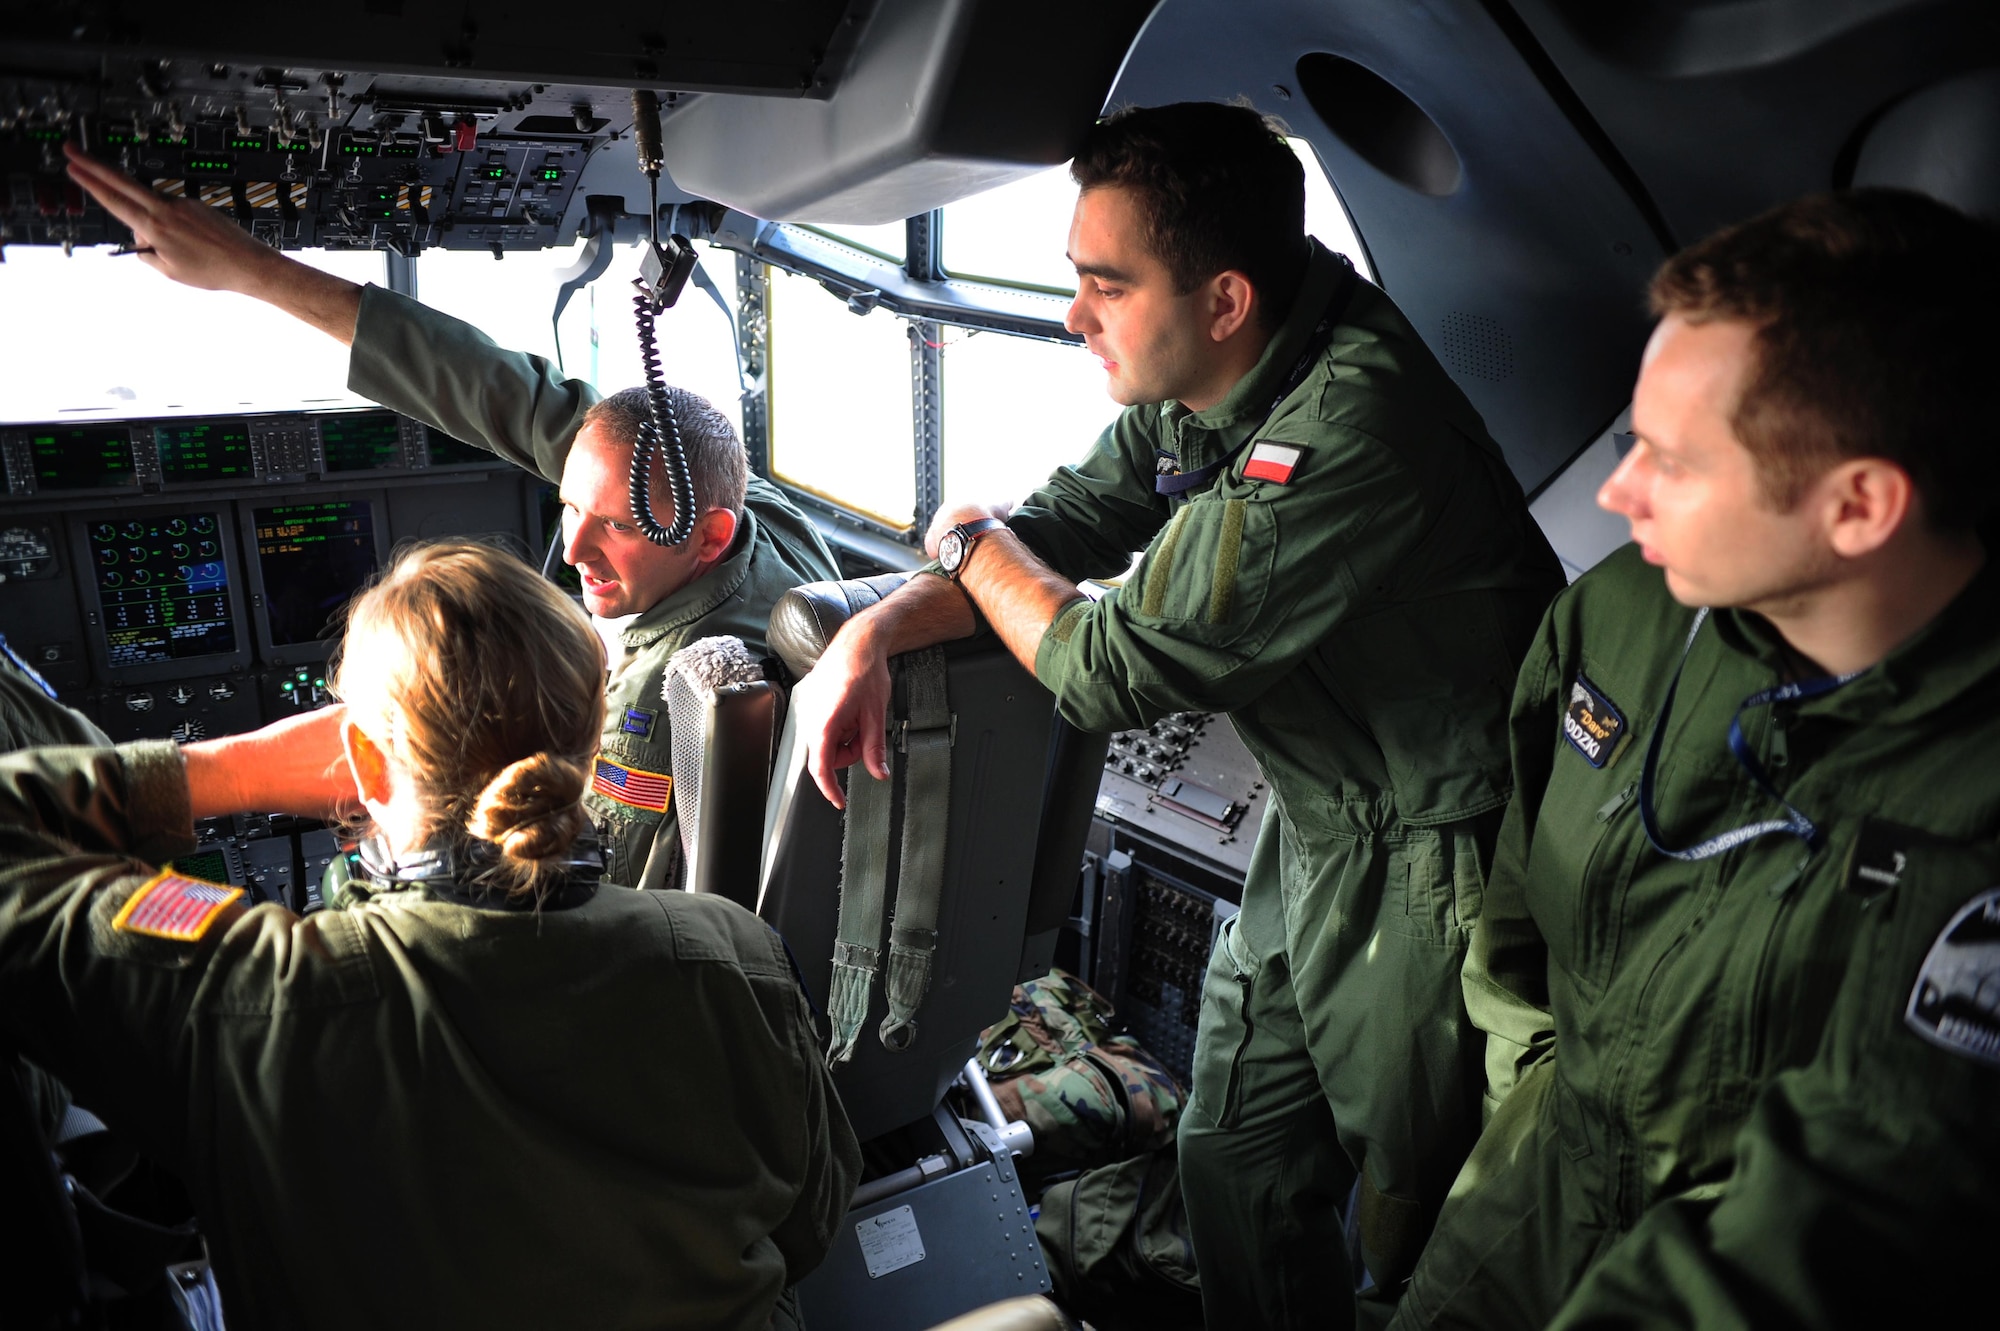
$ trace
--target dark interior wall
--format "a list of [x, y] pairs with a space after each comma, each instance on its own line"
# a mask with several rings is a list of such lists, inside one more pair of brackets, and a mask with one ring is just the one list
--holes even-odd
[[1850, 184], [1862, 141], [1877, 118], [1904, 100], [1967, 72], [2000, 64], [2000, 4], [1981, 0], [1744, 0], [1728, 5], [1704, 5], [1685, 0], [1630, 0], [1610, 6], [1595, 0], [1511, 0], [1566, 80], [1645, 182], [1679, 245], [1801, 194]]
[[[1626, 402], [1648, 325], [1641, 306], [1642, 284], [1664, 253], [1643, 208], [1547, 90], [1527, 60], [1478, 0], [1428, 0], [1389, 7], [1364, 0], [1167, 0], [1143, 32], [1113, 93], [1113, 104], [1245, 97], [1313, 143], [1348, 208], [1381, 281], [1484, 416], [1525, 487], [1533, 490], [1590, 441]], [[1349, 115], [1350, 99], [1366, 79], [1321, 92], [1320, 101], [1347, 134], [1335, 132], [1301, 87], [1300, 60], [1323, 53], [1355, 62], [1402, 92], [1440, 131], [1460, 167], [1456, 186], [1441, 194], [1449, 173], [1406, 170]]]

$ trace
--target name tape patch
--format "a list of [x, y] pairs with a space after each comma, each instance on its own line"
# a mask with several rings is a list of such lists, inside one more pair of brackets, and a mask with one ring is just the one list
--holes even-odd
[[1287, 484], [1292, 477], [1303, 451], [1300, 447], [1268, 442], [1254, 443], [1242, 472], [1245, 478], [1267, 481], [1280, 485]]
[[246, 895], [244, 889], [188, 878], [165, 869], [141, 886], [127, 901], [111, 923], [114, 930], [148, 935], [183, 942], [197, 942], [230, 905]]
[[1626, 719], [1609, 699], [1580, 672], [1575, 677], [1562, 721], [1563, 736], [1594, 768], [1602, 769], [1613, 759], [1626, 730]]
[[670, 801], [673, 782], [671, 776], [636, 769], [599, 755], [595, 762], [592, 786], [593, 792], [622, 804], [664, 814]]
[[1934, 941], [1921, 966], [1906, 1009], [1905, 1022], [1917, 1035], [1943, 1048], [1989, 1066], [2000, 1067], [2000, 886], [1981, 892], [1957, 912]]

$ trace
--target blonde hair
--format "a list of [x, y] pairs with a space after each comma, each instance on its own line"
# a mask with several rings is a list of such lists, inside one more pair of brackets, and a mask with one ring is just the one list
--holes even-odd
[[416, 546], [399, 554], [378, 581], [353, 601], [332, 682], [356, 723], [415, 778], [423, 812], [420, 840], [445, 842], [460, 850], [475, 839], [498, 847], [499, 863], [479, 876], [478, 884], [513, 896], [540, 895], [561, 881], [569, 848], [588, 823], [582, 802], [603, 725], [603, 649], [584, 616], [561, 592], [508, 552], [473, 542], [449, 541]]

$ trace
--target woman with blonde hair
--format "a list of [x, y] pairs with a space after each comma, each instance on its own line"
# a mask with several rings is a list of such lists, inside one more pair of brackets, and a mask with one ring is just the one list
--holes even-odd
[[[601, 728], [602, 652], [584, 616], [513, 557], [460, 542], [413, 549], [354, 603], [334, 682], [346, 706], [206, 743], [33, 750], [0, 759], [0, 1031], [189, 1186], [233, 1331], [264, 1326], [762, 1327], [788, 1319], [783, 1293], [823, 1257], [859, 1170], [856, 1145], [818, 1054], [809, 1014], [780, 940], [754, 916], [719, 897], [598, 889], [600, 866], [580, 803]], [[306, 916], [152, 866], [193, 849], [192, 819], [248, 809], [322, 813], [358, 802], [371, 824], [340, 907]]]

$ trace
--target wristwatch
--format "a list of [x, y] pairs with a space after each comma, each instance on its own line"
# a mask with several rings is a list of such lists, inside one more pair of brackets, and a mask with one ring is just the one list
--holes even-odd
[[942, 570], [947, 577], [956, 581], [974, 542], [981, 537], [1006, 525], [1000, 519], [989, 517], [958, 524], [945, 533], [940, 540], [938, 556]]

